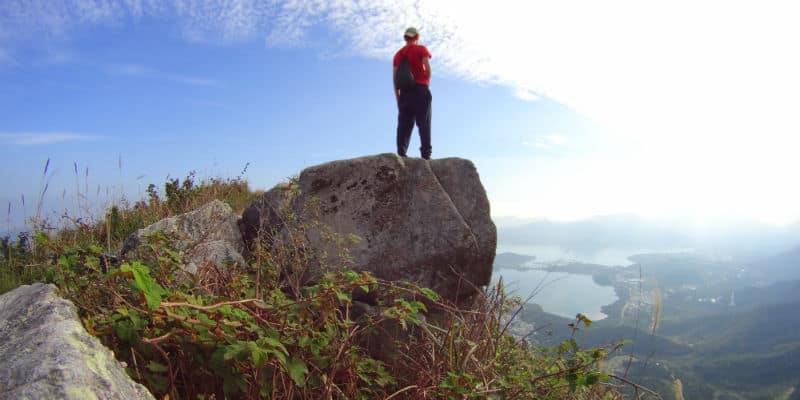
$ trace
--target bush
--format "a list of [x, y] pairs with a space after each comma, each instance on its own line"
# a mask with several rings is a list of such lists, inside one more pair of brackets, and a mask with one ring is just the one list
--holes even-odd
[[[613, 391], [599, 384], [607, 378], [599, 369], [606, 352], [600, 349], [581, 350], [572, 340], [552, 349], [534, 348], [507, 335], [500, 318], [517, 303], [505, 299], [498, 287], [480, 300], [474, 310], [458, 310], [438, 299], [434, 292], [411, 285], [380, 281], [369, 274], [347, 270], [325, 273], [318, 283], [305, 285], [296, 298], [274, 281], [263, 280], [259, 296], [255, 295], [252, 269], [231, 265], [230, 279], [214, 293], [193, 283], [183, 272], [179, 255], [167, 247], [165, 237], [152, 237], [150, 246], [153, 256], [102, 272], [102, 257], [97, 246], [59, 257], [54, 274], [65, 295], [78, 305], [87, 330], [97, 336], [130, 366], [130, 375], [146, 385], [155, 395], [173, 398], [370, 399], [379, 398], [438, 399], [494, 398], [515, 399], [616, 398]], [[358, 291], [378, 293], [377, 305], [362, 313], [351, 294]], [[390, 353], [377, 357], [368, 350], [369, 340], [392, 340]], [[423, 316], [431, 306], [438, 310], [427, 322]]]
[[[365, 272], [347, 270], [347, 245], [358, 238], [341, 236], [314, 222], [303, 222], [285, 215], [290, 239], [282, 245], [256, 248], [254, 260], [246, 265], [228, 265], [223, 271], [206, 265], [194, 276], [183, 271], [181, 255], [171, 247], [172, 239], [161, 234], [150, 236], [140, 257], [118, 265], [107, 251], [120, 244], [130, 232], [165, 216], [186, 212], [219, 196], [243, 208], [254, 196], [241, 181], [212, 181], [194, 186], [191, 173], [186, 182], [168, 181], [165, 201], [152, 190], [149, 199], [130, 208], [111, 207], [103, 221], [95, 225], [81, 225], [51, 236], [36, 234], [32, 246], [22, 251], [9, 240], [0, 241], [5, 269], [37, 272], [25, 278], [56, 282], [64, 296], [76, 304], [85, 327], [127, 363], [129, 375], [149, 388], [158, 398], [185, 399], [261, 398], [284, 399], [621, 399], [601, 368], [608, 349], [580, 349], [572, 339], [550, 349], [534, 346], [507, 334], [508, 318], [520, 305], [520, 299], [508, 299], [500, 285], [479, 296], [471, 309], [460, 309], [444, 301], [431, 290], [404, 283], [382, 281]], [[340, 265], [329, 265], [327, 257], [306, 246], [304, 239], [311, 229], [338, 245]], [[592, 322], [579, 317], [572, 326], [573, 330]], [[15, 272], [7, 287], [24, 280]], [[368, 294], [370, 305], [358, 300]]]

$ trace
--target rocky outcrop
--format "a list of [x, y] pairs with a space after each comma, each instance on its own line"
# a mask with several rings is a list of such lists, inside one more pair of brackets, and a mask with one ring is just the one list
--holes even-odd
[[[455, 301], [472, 296], [479, 287], [489, 284], [496, 245], [496, 229], [490, 217], [488, 200], [474, 165], [468, 160], [452, 158], [429, 161], [384, 154], [332, 162], [308, 168], [300, 174], [295, 187], [279, 186], [258, 197], [244, 215], [242, 220], [259, 221], [257, 230], [251, 221], [244, 229], [246, 242], [251, 243], [256, 240], [251, 233], [259, 231], [261, 241], [281, 240], [285, 228], [282, 216], [286, 211], [295, 214], [302, 221], [316, 220], [342, 234], [354, 234], [362, 239], [350, 248], [353, 269], [366, 270], [383, 279], [411, 281], [433, 289], [446, 298]], [[324, 251], [330, 256], [338, 253], [324, 236], [312, 233], [307, 237], [312, 248]], [[343, 265], [334, 258], [329, 261], [334, 265]]]
[[134, 232], [126, 241], [123, 246], [122, 253], [127, 254], [137, 251], [144, 242], [146, 237], [156, 232], [162, 232], [174, 239], [173, 246], [182, 253], [187, 272], [196, 273], [201, 266], [210, 265], [221, 268], [228, 262], [245, 263], [241, 254], [244, 248], [241, 234], [237, 223], [238, 217], [226, 203], [215, 200], [193, 211], [173, 217], [167, 218]]
[[0, 296], [0, 399], [72, 399], [76, 400], [93, 399], [155, 399], [146, 389], [129, 378], [124, 369], [124, 365], [115, 359], [113, 353], [102, 345], [97, 338], [90, 336], [83, 327], [72, 304], [57, 295], [55, 286], [39, 284], [21, 286]]

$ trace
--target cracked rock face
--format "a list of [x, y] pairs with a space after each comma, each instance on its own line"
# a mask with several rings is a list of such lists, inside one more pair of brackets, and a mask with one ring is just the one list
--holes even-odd
[[[452, 158], [428, 161], [383, 154], [374, 156], [332, 162], [304, 169], [298, 180], [299, 195], [293, 196], [294, 190], [277, 187], [259, 197], [247, 211], [250, 219], [257, 210], [260, 232], [280, 232], [283, 228], [280, 210], [286, 207], [304, 221], [317, 220], [341, 234], [356, 234], [361, 240], [350, 248], [354, 270], [366, 270], [383, 279], [410, 281], [433, 289], [449, 300], [458, 301], [474, 294], [476, 289], [489, 283], [496, 246], [496, 229], [490, 218], [488, 198], [474, 166], [469, 160]], [[327, 251], [329, 257], [337, 252], [319, 235], [310, 234], [308, 239], [313, 247]], [[254, 237], [245, 237], [245, 241], [253, 241]], [[331, 263], [338, 266], [334, 255]]]
[[113, 353], [87, 332], [80, 321], [72, 303], [58, 296], [54, 285], [37, 284], [25, 285], [0, 296], [0, 399], [66, 399], [73, 400], [96, 399], [143, 399], [154, 400], [153, 396], [141, 385], [131, 380], [125, 372], [124, 365], [115, 359]]

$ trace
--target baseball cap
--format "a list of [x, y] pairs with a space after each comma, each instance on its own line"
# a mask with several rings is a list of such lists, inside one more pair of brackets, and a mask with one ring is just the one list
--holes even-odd
[[404, 37], [412, 38], [418, 36], [418, 32], [416, 28], [414, 27], [408, 27], [405, 32]]

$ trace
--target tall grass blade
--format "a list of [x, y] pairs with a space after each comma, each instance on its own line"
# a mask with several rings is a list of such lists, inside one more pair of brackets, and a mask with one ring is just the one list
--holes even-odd
[[41, 211], [42, 203], [43, 203], [43, 199], [48, 190], [49, 186], [49, 182], [47, 182], [44, 187], [40, 194], [38, 201], [37, 208], [37, 214]]
[[673, 383], [673, 387], [675, 394], [675, 399], [678, 400], [684, 400], [684, 397], [682, 384], [681, 380], [676, 378]]
[[660, 323], [662, 312], [663, 303], [663, 299], [662, 294], [659, 288], [655, 288], [653, 294], [654, 298], [653, 321], [651, 334], [655, 334], [657, 330]]

